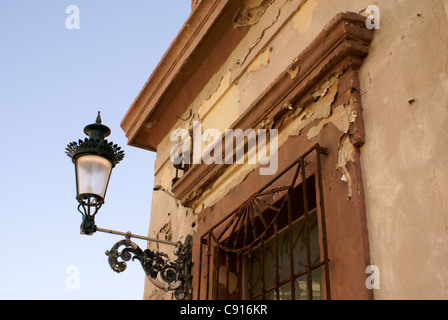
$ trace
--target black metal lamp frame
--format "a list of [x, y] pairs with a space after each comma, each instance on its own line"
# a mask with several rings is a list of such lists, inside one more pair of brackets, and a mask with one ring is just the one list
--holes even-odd
[[[117, 231], [97, 228], [97, 231], [125, 236], [126, 238], [116, 243], [110, 251], [106, 251], [106, 254], [109, 258], [109, 265], [115, 272], [120, 273], [126, 270], [127, 266], [126, 262], [132, 260], [138, 260], [140, 263], [149, 280], [157, 287], [166, 291], [174, 291], [175, 300], [192, 300], [192, 277], [191, 273], [192, 261], [192, 235], [187, 236], [184, 243], [178, 242], [177, 243], [140, 236], [133, 235], [129, 232], [125, 234]], [[173, 254], [177, 257], [174, 261], [169, 259], [168, 255], [164, 253], [147, 249], [143, 251], [140, 247], [130, 240], [132, 237], [147, 240], [147, 241], [165, 244], [175, 247]], [[120, 247], [124, 247], [121, 251]]]
[[[78, 210], [82, 215], [81, 234], [92, 235], [96, 232], [102, 232], [125, 236], [124, 240], [117, 242], [110, 251], [106, 251], [111, 269], [118, 273], [125, 271], [127, 267], [126, 262], [138, 260], [149, 280], [157, 287], [166, 291], [174, 291], [176, 300], [192, 300], [191, 274], [192, 260], [192, 235], [187, 236], [184, 243], [167, 241], [135, 235], [129, 232], [125, 233], [117, 231], [99, 228], [95, 224], [95, 216], [104, 203], [104, 198], [96, 194], [79, 194], [78, 181], [76, 181], [77, 192]], [[85, 127], [84, 132], [89, 138], [68, 144], [66, 152], [76, 166], [76, 160], [80, 157], [86, 155], [96, 155], [108, 159], [112, 164], [112, 170], [124, 157], [124, 151], [112, 142], [108, 142], [105, 138], [110, 135], [111, 131], [108, 127], [101, 124], [100, 111], [95, 123]], [[152, 242], [174, 246], [174, 254], [177, 258], [173, 261], [164, 253], [147, 249], [143, 250], [130, 239], [137, 238]], [[107, 181], [105, 195], [109, 181]], [[78, 173], [75, 178], [78, 179]]]
[[[119, 146], [105, 139], [110, 135], [111, 131], [108, 127], [102, 124], [100, 112], [98, 112], [96, 122], [85, 127], [83, 132], [89, 137], [77, 142], [72, 142], [67, 145], [66, 153], [72, 160], [75, 165], [76, 187], [77, 191], [78, 211], [82, 214], [83, 218], [81, 229], [81, 234], [91, 235], [96, 232], [94, 221], [96, 215], [106, 200], [100, 195], [88, 193], [79, 194], [78, 183], [77, 161], [81, 156], [92, 155], [99, 156], [108, 160], [112, 165], [111, 173], [113, 169], [119, 162], [123, 160], [125, 155]], [[105, 196], [111, 175], [109, 175], [104, 194]]]

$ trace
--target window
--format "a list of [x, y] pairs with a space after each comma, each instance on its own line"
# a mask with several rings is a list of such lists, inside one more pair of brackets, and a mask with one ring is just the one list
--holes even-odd
[[[216, 299], [305, 300], [312, 299], [330, 299], [328, 260], [320, 162], [320, 156], [325, 150], [317, 145], [296, 161], [205, 234], [201, 238], [198, 292], [198, 297]], [[205, 281], [205, 295], [201, 295], [201, 281]]]
[[[302, 213], [301, 217], [294, 222], [290, 231], [287, 225], [282, 227], [277, 236], [273, 235], [266, 241], [262, 241], [257, 247], [243, 255], [243, 299], [252, 299], [275, 300], [278, 293], [280, 300], [305, 300], [309, 299], [307, 269], [307, 242], [305, 217]], [[308, 216], [308, 225], [310, 252], [310, 260], [312, 272], [311, 282], [313, 299], [322, 300], [321, 266], [320, 261], [319, 238], [317, 215], [317, 210], [315, 206]], [[276, 277], [276, 247], [278, 254], [278, 285]], [[292, 257], [294, 271], [291, 275], [291, 255]], [[292, 244], [293, 252], [290, 251], [290, 241]], [[293, 286], [291, 283], [291, 279], [295, 282]], [[294, 295], [291, 293], [294, 289]]]

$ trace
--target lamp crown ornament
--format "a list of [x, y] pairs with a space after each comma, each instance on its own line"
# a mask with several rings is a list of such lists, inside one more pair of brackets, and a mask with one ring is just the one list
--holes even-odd
[[111, 161], [114, 166], [124, 159], [125, 155], [124, 151], [116, 144], [105, 139], [107, 137], [111, 134], [111, 129], [102, 124], [100, 112], [98, 110], [98, 115], [95, 123], [88, 125], [84, 128], [84, 133], [89, 137], [82, 140], [78, 140], [78, 142], [72, 142], [67, 145], [66, 154], [75, 162], [78, 157], [84, 154], [96, 154], [100, 156], [106, 157]]

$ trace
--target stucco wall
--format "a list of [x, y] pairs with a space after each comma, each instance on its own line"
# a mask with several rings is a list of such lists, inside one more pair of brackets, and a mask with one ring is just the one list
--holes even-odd
[[[380, 268], [380, 289], [374, 291], [376, 299], [425, 298], [448, 298], [448, 272], [444, 265], [448, 257], [448, 229], [447, 221], [448, 161], [447, 126], [448, 94], [448, 27], [446, 11], [442, 0], [375, 1], [371, 0], [277, 0], [267, 6], [258, 20], [242, 22], [253, 24], [252, 28], [221, 69], [210, 81], [181, 118], [174, 128], [190, 129], [193, 121], [202, 121], [203, 129], [214, 128], [222, 131], [241, 115], [250, 105], [315, 37], [337, 13], [347, 11], [362, 13], [368, 5], [377, 5], [381, 11], [381, 29], [376, 31], [371, 50], [360, 71], [366, 138], [366, 144], [362, 149], [362, 169], [366, 195], [367, 213], [372, 263]], [[214, 193], [205, 195], [198, 201], [194, 210], [183, 207], [162, 191], [154, 192], [149, 236], [181, 241], [186, 234], [195, 232], [198, 222], [198, 213], [206, 206], [210, 206], [221, 198], [253, 168], [244, 165], [233, 173], [230, 180], [226, 176]], [[169, 159], [169, 153], [174, 143], [168, 135], [159, 145], [155, 167], [155, 184], [170, 190], [175, 171]], [[156, 289], [150, 284], [146, 284], [145, 299], [171, 299], [171, 294]], [[256, 7], [262, 1], [247, 1], [247, 5]]]
[[448, 259], [448, 195], [448, 130], [448, 29], [446, 1], [413, 0], [393, 1], [329, 1], [325, 0], [315, 9], [311, 29], [321, 29], [315, 25], [328, 20], [335, 12], [347, 10], [357, 12], [370, 5], [377, 5], [380, 9], [381, 20], [380, 29], [376, 31], [371, 50], [360, 71], [366, 138], [366, 143], [362, 150], [362, 166], [366, 197], [368, 226], [372, 264], [377, 265], [380, 271], [380, 289], [374, 291], [375, 299], [448, 299], [448, 270], [445, 266]]
[[366, 190], [367, 212], [372, 262], [380, 268], [381, 288], [374, 293], [377, 299], [448, 299], [448, 270], [445, 265], [448, 260], [448, 142], [448, 41], [448, 23], [443, 1], [409, 1], [379, 1], [381, 12], [381, 29], [376, 33], [371, 52], [361, 70], [366, 136], [366, 144], [362, 151], [363, 173]]

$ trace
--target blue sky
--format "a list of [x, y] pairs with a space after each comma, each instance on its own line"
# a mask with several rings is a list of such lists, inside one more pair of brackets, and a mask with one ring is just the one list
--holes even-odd
[[[0, 270], [0, 299], [42, 300], [113, 299], [143, 299], [144, 274], [138, 262], [128, 262], [128, 270], [118, 275], [110, 269], [105, 252], [121, 239], [117, 236], [98, 233], [91, 237], [79, 235], [81, 216], [76, 208], [74, 168], [65, 151], [66, 144], [84, 137], [83, 127], [95, 121], [97, 111], [101, 109], [103, 122], [112, 129], [110, 139], [124, 148], [127, 157], [113, 171], [105, 204], [97, 216], [96, 222], [99, 227], [146, 235], [149, 227], [151, 199], [153, 184], [155, 154], [128, 146], [126, 137], [120, 126], [121, 120], [188, 17], [192, 1], [186, 0], [83, 0], [75, 1], [53, 0], [0, 0], [0, 149], [2, 153], [0, 157], [0, 237], [2, 244]], [[70, 5], [77, 5], [80, 11], [80, 30], [66, 29], [66, 8]], [[66, 282], [72, 274], [70, 266], [79, 271], [79, 288], [70, 289]], [[134, 240], [142, 247], [147, 246], [144, 241]]]

